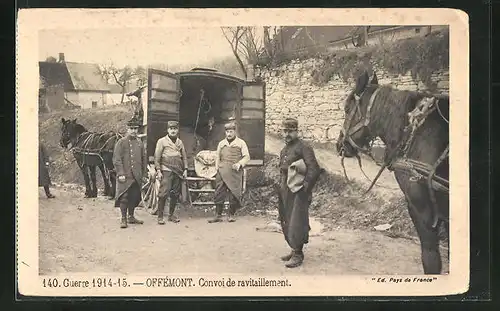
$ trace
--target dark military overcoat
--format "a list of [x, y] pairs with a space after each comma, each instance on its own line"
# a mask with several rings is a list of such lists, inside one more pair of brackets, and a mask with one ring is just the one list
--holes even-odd
[[[140, 138], [136, 138], [125, 136], [116, 143], [113, 156], [113, 161], [116, 172], [117, 179], [116, 186], [115, 207], [120, 207], [120, 198], [130, 187], [135, 180], [141, 188], [145, 168], [147, 164], [147, 161], [144, 146]], [[123, 182], [119, 182], [117, 177], [123, 175], [127, 179]], [[136, 205], [140, 202], [140, 196], [138, 201]]]
[[[280, 217], [282, 229], [286, 241], [292, 249], [301, 249], [303, 245], [308, 243], [309, 233], [310, 228], [309, 223], [309, 207], [312, 200], [312, 190], [319, 176], [323, 170], [319, 166], [313, 150], [311, 146], [299, 139], [295, 140], [285, 145], [280, 154], [280, 170], [281, 174], [280, 191], [281, 200], [283, 205], [280, 211]], [[295, 193], [290, 190], [287, 183], [288, 171], [289, 166], [294, 162], [301, 159], [305, 162], [307, 169], [303, 183], [303, 188]]]

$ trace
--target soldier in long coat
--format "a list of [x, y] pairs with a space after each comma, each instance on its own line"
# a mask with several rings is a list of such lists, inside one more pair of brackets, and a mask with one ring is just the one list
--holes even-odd
[[51, 181], [48, 169], [50, 161], [46, 148], [43, 143], [39, 142], [39, 168], [38, 185], [39, 187], [43, 187], [46, 195], [49, 199], [54, 198], [56, 197], [52, 194], [51, 194], [49, 186], [51, 185]]
[[214, 201], [216, 208], [216, 214], [215, 218], [208, 221], [210, 223], [222, 222], [222, 213], [225, 200], [229, 195], [229, 205], [228, 222], [235, 222], [235, 213], [241, 206], [241, 202], [243, 193], [242, 184], [243, 169], [250, 159], [247, 143], [236, 135], [236, 125], [233, 121], [225, 125], [225, 132], [226, 138], [221, 141], [218, 145], [216, 153], [216, 167], [217, 171], [216, 180], [216, 187], [214, 197]]
[[127, 223], [134, 224], [143, 224], [143, 221], [135, 218], [134, 213], [135, 208], [141, 201], [141, 185], [144, 178], [144, 170], [146, 166], [146, 156], [143, 144], [137, 135], [140, 124], [134, 118], [127, 123], [128, 128], [127, 135], [116, 142], [113, 157], [113, 161], [117, 176], [117, 188], [115, 202], [115, 207], [119, 207], [121, 211], [121, 228], [127, 228]]
[[[280, 156], [280, 205], [279, 214], [283, 233], [286, 241], [291, 249], [291, 253], [280, 258], [286, 262], [286, 267], [293, 268], [301, 265], [304, 259], [303, 246], [308, 243], [310, 227], [309, 224], [309, 214], [308, 210], [312, 200], [312, 190], [319, 176], [323, 170], [319, 166], [313, 148], [298, 138], [298, 122], [296, 119], [288, 118], [283, 121], [282, 128], [286, 145], [281, 151]], [[302, 162], [305, 166], [303, 180], [299, 186], [291, 189], [290, 180], [288, 176], [291, 164]]]
[[179, 125], [177, 121], [167, 121], [168, 134], [158, 140], [155, 150], [155, 168], [161, 181], [158, 195], [159, 199], [158, 204], [158, 224], [162, 225], [165, 224], [163, 219], [164, 209], [167, 197], [169, 197], [169, 212], [168, 221], [176, 223], [180, 221], [174, 215], [175, 208], [181, 195], [181, 188], [183, 185], [183, 181], [187, 176], [188, 165], [187, 156], [183, 142], [178, 136], [179, 130]]

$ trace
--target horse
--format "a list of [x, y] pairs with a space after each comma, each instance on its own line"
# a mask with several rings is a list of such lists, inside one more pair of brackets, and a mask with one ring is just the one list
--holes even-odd
[[112, 131], [105, 133], [98, 133], [90, 132], [82, 125], [76, 122], [77, 119], [69, 120], [62, 119], [60, 144], [64, 149], [71, 150], [76, 161], [84, 177], [86, 190], [85, 193], [85, 198], [96, 198], [98, 192], [96, 182], [96, 166], [99, 167], [104, 183], [104, 196], [108, 196], [110, 200], [115, 197], [116, 187], [116, 174], [112, 160], [115, 144], [122, 136], [118, 133]]
[[357, 77], [354, 89], [346, 98], [344, 108], [345, 118], [336, 145], [336, 151], [340, 156], [349, 158], [357, 157], [360, 162], [359, 152], [370, 155], [370, 142], [378, 136], [386, 146], [384, 161], [379, 173], [370, 186], [369, 191], [382, 171], [386, 168], [393, 172], [400, 189], [404, 194], [410, 216], [418, 234], [421, 248], [421, 262], [425, 274], [441, 274], [442, 266], [439, 248], [439, 226], [443, 225], [448, 229], [449, 219], [449, 192], [448, 188], [449, 170], [448, 156], [449, 146], [449, 95], [434, 95], [429, 93], [404, 90], [399, 90], [388, 85], [379, 85], [377, 77], [374, 72], [371, 80], [366, 70]]

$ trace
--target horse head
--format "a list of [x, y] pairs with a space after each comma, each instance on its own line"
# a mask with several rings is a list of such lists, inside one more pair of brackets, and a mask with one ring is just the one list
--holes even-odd
[[67, 120], [63, 118], [61, 120], [62, 123], [61, 128], [61, 134], [60, 143], [61, 147], [66, 148], [67, 148], [70, 143], [74, 145], [80, 134], [86, 131], [86, 130], [82, 125], [77, 123], [76, 120], [78, 119], [68, 120]]
[[368, 127], [364, 125], [369, 104], [370, 96], [363, 96], [369, 86], [378, 86], [378, 80], [374, 71], [371, 81], [367, 71], [365, 70], [361, 75], [357, 77], [354, 90], [349, 94], [345, 101], [344, 108], [345, 117], [342, 129], [337, 140], [336, 147], [338, 154], [349, 158], [356, 156], [359, 151], [367, 147], [372, 138], [369, 131]]

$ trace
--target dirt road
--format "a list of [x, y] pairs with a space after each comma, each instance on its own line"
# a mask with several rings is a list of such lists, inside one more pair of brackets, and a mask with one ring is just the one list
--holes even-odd
[[[303, 266], [292, 270], [285, 268], [279, 257], [289, 251], [281, 233], [255, 229], [266, 227], [270, 220], [265, 217], [240, 216], [235, 223], [208, 224], [207, 219], [213, 216], [212, 212], [185, 208], [180, 211], [181, 222], [177, 224], [169, 223], [163, 226], [157, 225], [155, 217], [139, 207], [136, 216], [146, 222], [142, 225], [131, 225], [126, 229], [119, 229], [119, 210], [113, 207], [113, 202], [101, 197], [94, 199], [84, 199], [82, 190], [56, 188], [52, 191], [58, 198], [48, 201], [40, 190], [39, 212], [40, 224], [40, 272], [44, 274], [58, 272], [115, 272], [120, 274], [154, 272], [245, 273], [294, 274], [421, 274], [420, 247], [414, 240], [390, 238], [379, 232], [341, 229], [324, 230], [318, 220], [310, 219], [312, 228], [310, 242], [305, 249], [306, 258]], [[333, 173], [342, 173], [339, 159], [332, 151], [317, 149], [316, 154], [321, 166]], [[401, 195], [391, 174], [384, 173], [374, 190], [385, 197]], [[346, 163], [349, 176], [367, 185], [355, 161], [348, 159]], [[266, 140], [266, 151], [277, 155], [284, 144], [278, 139], [269, 136]], [[365, 160], [364, 171], [371, 177], [375, 175], [379, 167]], [[448, 262], [443, 253], [444, 272], [448, 272]]]
[[83, 272], [90, 271], [96, 273], [114, 272], [118, 273], [163, 272], [254, 273], [291, 274], [421, 274], [420, 247], [414, 241], [389, 238], [377, 232], [342, 230], [323, 232], [318, 228], [318, 222], [312, 220], [312, 236], [309, 244], [305, 249], [306, 258], [303, 266], [292, 270], [285, 268], [279, 257], [289, 251], [281, 234], [275, 232], [257, 231], [256, 228], [265, 226], [268, 220], [262, 217], [242, 216], [234, 223], [208, 224], [206, 220], [213, 215], [202, 211], [182, 210], [180, 215], [182, 220], [179, 224], [168, 223], [163, 226], [156, 225], [156, 218], [143, 209], [138, 209], [136, 216], [146, 222], [142, 225], [131, 225], [126, 229], [119, 229], [119, 210], [106, 198], [84, 199], [79, 191], [56, 188], [52, 192], [58, 197], [48, 201], [40, 190], [40, 273]]

